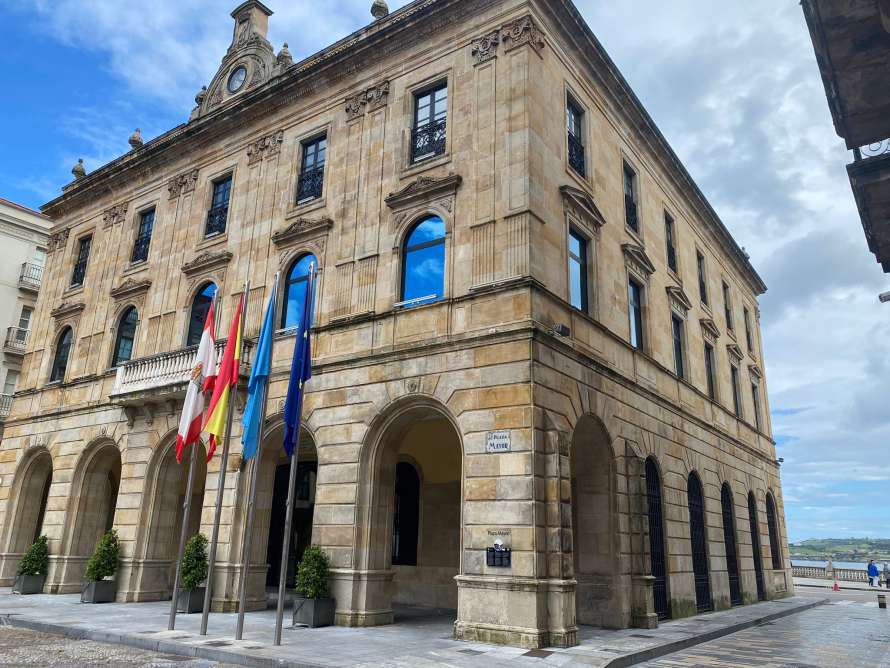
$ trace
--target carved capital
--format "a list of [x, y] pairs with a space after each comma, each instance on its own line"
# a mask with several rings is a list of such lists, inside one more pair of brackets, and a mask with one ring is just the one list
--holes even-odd
[[280, 148], [283, 141], [283, 131], [280, 130], [269, 135], [263, 137], [250, 144], [247, 150], [248, 160], [248, 164], [252, 165], [265, 158], [270, 158], [280, 153]]
[[121, 223], [125, 220], [128, 208], [128, 203], [124, 202], [116, 205], [106, 210], [103, 216], [103, 227], [106, 229], [115, 225]]
[[474, 64], [477, 66], [490, 60], [497, 57], [497, 47], [500, 43], [500, 31], [496, 30], [471, 41], [471, 54], [474, 59]]
[[51, 235], [48, 240], [47, 247], [47, 253], [51, 253], [57, 250], [65, 248], [70, 232], [70, 228], [65, 228]]
[[345, 102], [345, 110], [347, 115], [347, 119], [351, 121], [361, 116], [365, 113], [384, 107], [388, 102], [388, 98], [390, 87], [389, 81], [385, 81], [370, 87], [364, 91], [355, 95], [348, 97]]
[[173, 200], [180, 196], [194, 191], [198, 177], [198, 170], [194, 169], [174, 177], [168, 183], [169, 200]]
[[527, 44], [540, 53], [546, 44], [543, 34], [534, 21], [531, 16], [525, 16], [509, 23], [503, 26], [501, 30], [501, 37], [508, 51]]
[[207, 251], [197, 256], [192, 260], [182, 266], [181, 270], [188, 276], [210, 269], [226, 265], [232, 260], [233, 254], [227, 251], [221, 251], [215, 252]]

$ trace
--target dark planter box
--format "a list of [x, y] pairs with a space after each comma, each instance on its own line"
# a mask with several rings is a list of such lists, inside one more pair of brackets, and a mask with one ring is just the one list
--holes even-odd
[[333, 625], [335, 617], [335, 599], [330, 598], [322, 599], [308, 599], [297, 596], [294, 600], [293, 624], [306, 626], [313, 628], [328, 626]]
[[117, 590], [116, 581], [102, 580], [104, 581], [88, 582], [83, 583], [81, 599], [81, 603], [103, 603], [114, 602]]
[[177, 606], [177, 612], [189, 614], [202, 612], [205, 594], [205, 587], [199, 587], [192, 589], [180, 589], [178, 593]]
[[13, 593], [25, 595], [42, 593], [46, 577], [45, 575], [18, 575], [13, 588]]

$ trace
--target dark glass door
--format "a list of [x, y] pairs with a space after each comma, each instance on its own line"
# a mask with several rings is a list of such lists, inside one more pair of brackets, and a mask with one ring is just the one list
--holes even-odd
[[732, 495], [728, 485], [724, 484], [722, 491], [722, 512], [727, 568], [730, 590], [731, 605], [736, 606], [742, 605], [742, 598], [735, 529], [733, 502]]
[[664, 545], [663, 510], [661, 487], [659, 473], [654, 462], [650, 459], [646, 463], [646, 474], [651, 571], [651, 575], [655, 578], [654, 589], [654, 600], [655, 610], [660, 620], [668, 619], [670, 615], [669, 604], [667, 592], [666, 561]]
[[766, 600], [762, 560], [762, 554], [759, 531], [759, 523], [757, 515], [756, 501], [753, 494], [749, 494], [748, 501], [750, 527], [753, 555], [756, 581], [758, 600]]
[[688, 491], [688, 500], [690, 519], [690, 528], [697, 612], [706, 612], [712, 609], [707, 548], [707, 539], [705, 526], [703, 492], [700, 480], [694, 472], [689, 478]]

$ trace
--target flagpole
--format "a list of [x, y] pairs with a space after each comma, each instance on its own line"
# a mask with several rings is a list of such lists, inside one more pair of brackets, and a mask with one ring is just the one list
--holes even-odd
[[[281, 646], [282, 628], [286, 586], [286, 581], [289, 558], [292, 530], [293, 510], [297, 469], [299, 444], [302, 421], [302, 402], [301, 404], [301, 413], [298, 417], [297, 437], [291, 457], [289, 477], [285, 527], [279, 578], [279, 585], [277, 601], [276, 622], [274, 641], [275, 646]], [[307, 292], [308, 308], [312, 309], [314, 305], [316, 270], [313, 262], [310, 269], [310, 283]]]
[[[190, 445], [192, 449], [189, 466], [186, 494], [183, 506], [183, 515], [181, 535], [177, 555], [174, 583], [168, 626], [168, 630], [174, 630], [178, 604], [178, 595], [181, 576], [181, 570], [191, 511], [191, 505], [197, 461], [197, 442]], [[218, 294], [215, 294], [211, 305], [214, 315], [214, 346], [216, 329], [217, 303]]]
[[[213, 578], [222, 508], [228, 462], [229, 445], [235, 405], [237, 397], [237, 387], [238, 383], [237, 379], [228, 405], [227, 418], [220, 463], [220, 471], [218, 481], [217, 496], [208, 563], [208, 571], [202, 615], [200, 634], [205, 636], [207, 632], [209, 610], [212, 597]], [[246, 315], [250, 281], [248, 280], [244, 285], [242, 296], [242, 303], [241, 316], [239, 324], [239, 336], [243, 347], [243, 334]], [[243, 349], [239, 352], [243, 354]]]
[[[265, 423], [268, 401], [270, 377], [266, 377], [266, 380], [261, 389], [262, 395], [260, 422], [259, 441], [256, 452], [251, 462], [251, 472], [248, 496], [248, 509], [246, 527], [242, 535], [241, 554], [243, 564], [240, 576], [240, 587], [239, 610], [236, 631], [236, 640], [242, 639], [246, 609], [246, 594], [250, 564], [249, 543], [253, 530], [256, 502], [257, 483], [262, 453], [263, 428]], [[276, 295], [278, 290], [280, 273], [275, 273], [272, 295]], [[272, 350], [274, 346], [274, 332], [271, 337], [269, 358], [271, 367]], [[277, 305], [277, 301], [272, 299], [271, 306]]]

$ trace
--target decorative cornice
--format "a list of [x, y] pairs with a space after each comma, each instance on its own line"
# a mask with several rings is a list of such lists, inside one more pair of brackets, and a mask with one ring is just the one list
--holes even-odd
[[761, 370], [759, 366], [755, 363], [750, 363], [748, 369], [749, 367], [749, 373], [754, 377], [758, 379], [762, 379], [763, 375]]
[[462, 177], [453, 173], [441, 178], [421, 176], [400, 190], [389, 194], [384, 201], [392, 209], [401, 208], [419, 201], [430, 201], [446, 195], [453, 195], [462, 183]]
[[474, 64], [477, 66], [497, 57], [497, 47], [501, 42], [500, 30], [495, 30], [481, 37], [472, 40], [471, 45], [471, 54], [474, 59]]
[[247, 148], [248, 164], [252, 165], [260, 161], [265, 158], [270, 158], [280, 153], [280, 149], [283, 142], [283, 131], [280, 130], [269, 135], [263, 137], [253, 142]]
[[727, 346], [727, 351], [731, 358], [732, 358], [737, 362], [741, 362], [744, 356], [743, 352], [737, 344], [733, 343], [729, 343]]
[[65, 228], [55, 233], [50, 235], [47, 244], [47, 254], [52, 253], [56, 250], [65, 248], [70, 232], [70, 228]]
[[629, 242], [622, 244], [622, 250], [625, 256], [625, 263], [643, 277], [647, 278], [657, 271], [654, 265], [646, 253], [643, 247]]
[[565, 207], [579, 217], [593, 224], [597, 230], [605, 224], [606, 220], [590, 195], [580, 189], [567, 185], [563, 185], [560, 189]]
[[677, 286], [667, 286], [666, 290], [671, 307], [681, 312], [685, 315], [688, 311], [692, 309], [692, 303], [682, 288]]
[[147, 292], [152, 284], [150, 279], [135, 280], [129, 277], [121, 284], [110, 291], [110, 296], [115, 299], [121, 299], [130, 297]]
[[169, 200], [173, 200], [194, 190], [198, 179], [198, 169], [194, 169], [173, 177], [168, 183]]
[[82, 302], [70, 303], [72, 302], [64, 302], [51, 311], [50, 314], [54, 319], [59, 320], [74, 316], [80, 314], [85, 308], [85, 304]]
[[368, 112], [376, 110], [384, 106], [388, 103], [388, 97], [390, 89], [390, 85], [389, 81], [383, 81], [358, 94], [348, 97], [345, 102], [346, 103], [345, 110], [349, 121], [353, 120]]
[[543, 33], [538, 27], [530, 15], [515, 20], [505, 25], [501, 29], [501, 38], [505, 45], [507, 52], [520, 46], [528, 44], [540, 54], [546, 43]]
[[208, 251], [197, 256], [192, 260], [182, 266], [181, 270], [188, 276], [212, 268], [225, 265], [229, 263], [233, 256], [231, 252], [225, 251], [212, 252]]
[[128, 202], [123, 202], [108, 209], [104, 212], [103, 219], [103, 228], [106, 229], [111, 227], [114, 225], [124, 222], [128, 209]]
[[715, 345], [720, 336], [720, 332], [713, 320], [709, 318], [701, 318], [700, 321], [701, 330], [704, 338], [709, 342]]
[[327, 232], [332, 227], [333, 221], [329, 218], [326, 217], [318, 219], [298, 218], [286, 227], [280, 230], [272, 235], [272, 240], [275, 245], [279, 247], [290, 245], [307, 237]]

